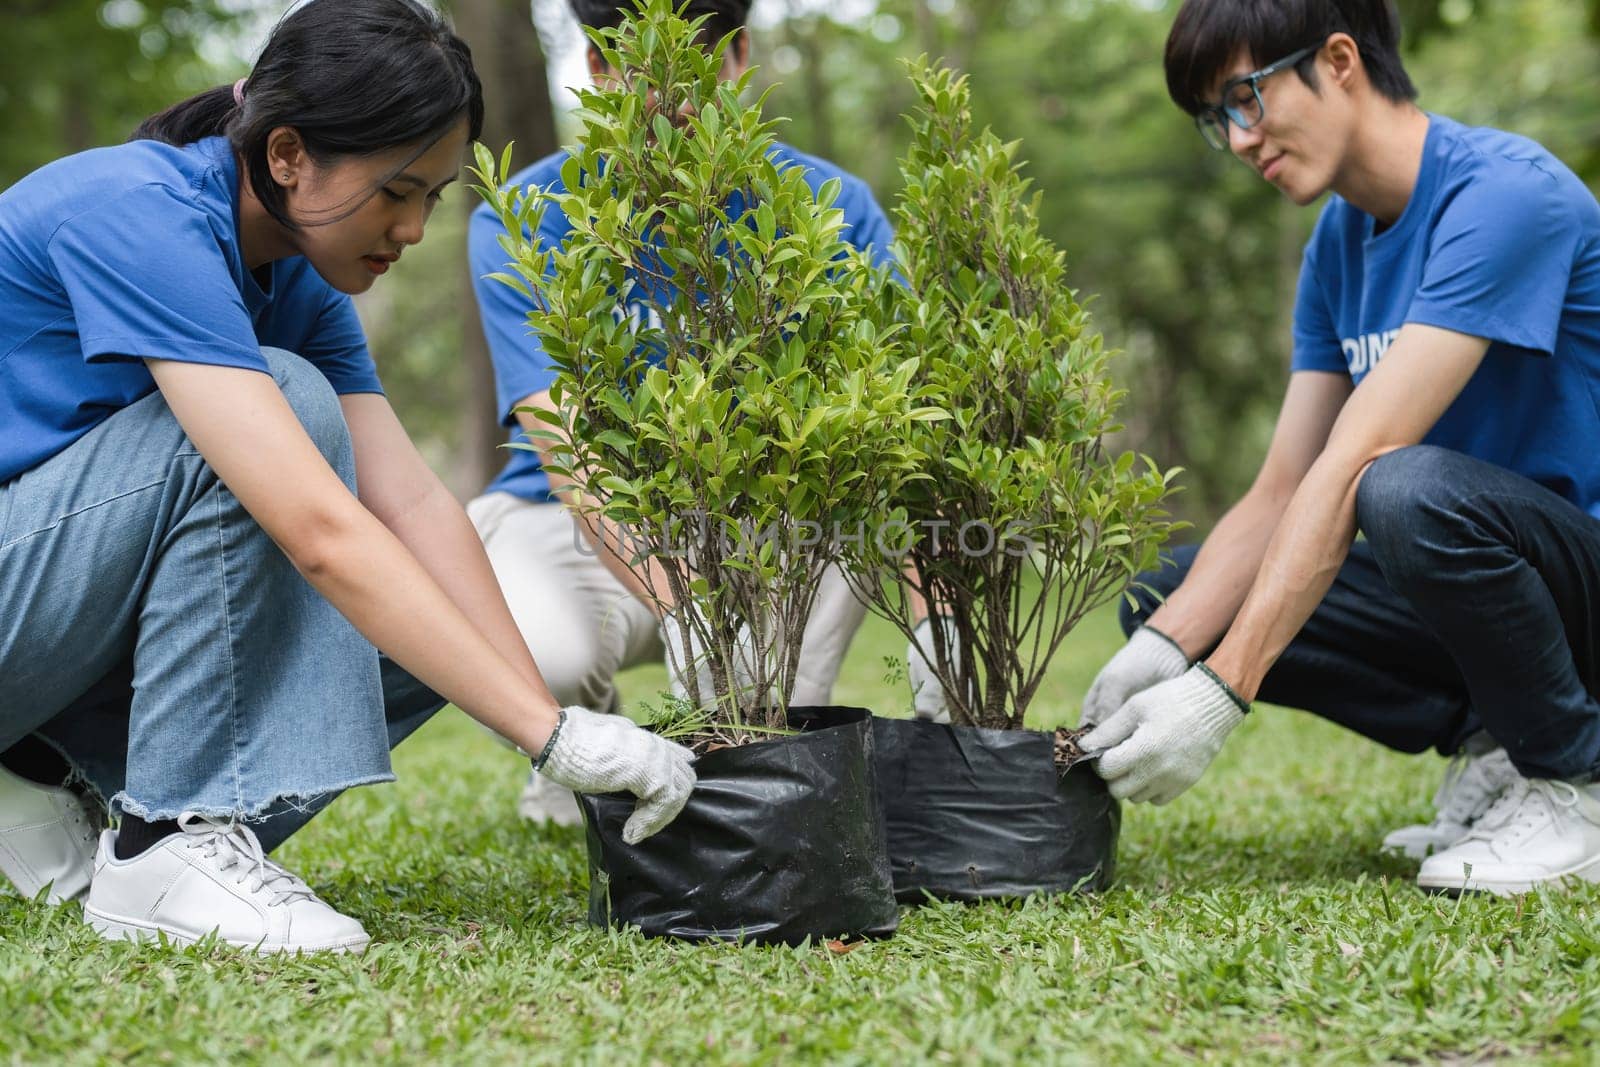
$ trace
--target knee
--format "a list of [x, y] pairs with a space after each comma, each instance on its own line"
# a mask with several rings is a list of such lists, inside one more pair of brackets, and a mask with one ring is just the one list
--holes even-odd
[[612, 673], [604, 668], [599, 648], [591, 642], [570, 639], [559, 648], [536, 649], [530, 642], [539, 670], [552, 695], [562, 706], [577, 705], [599, 711], [607, 711], [614, 685]]
[[324, 375], [305, 359], [293, 353], [279, 349], [263, 348], [262, 352], [275, 381], [310, 438], [347, 484], [353, 484], [354, 470], [353, 450], [348, 426], [338, 397]]
[[1153, 614], [1170, 594], [1181, 584], [1198, 550], [1198, 545], [1185, 545], [1168, 552], [1163, 552], [1157, 569], [1138, 574], [1129, 590], [1132, 600], [1125, 596], [1119, 600], [1119, 622], [1125, 636], [1129, 636]]
[[1411, 535], [1417, 522], [1434, 511], [1454, 482], [1450, 468], [1454, 453], [1434, 446], [1418, 445], [1391, 451], [1369, 464], [1358, 484], [1356, 496], [1357, 525], [1373, 544]]
[[1411, 562], [1424, 571], [1434, 568], [1429, 554], [1448, 551], [1459, 543], [1464, 519], [1461, 495], [1468, 480], [1460, 467], [1465, 457], [1446, 449], [1418, 444], [1388, 453], [1369, 464], [1358, 485], [1356, 497], [1356, 522], [1391, 584], [1404, 578]]

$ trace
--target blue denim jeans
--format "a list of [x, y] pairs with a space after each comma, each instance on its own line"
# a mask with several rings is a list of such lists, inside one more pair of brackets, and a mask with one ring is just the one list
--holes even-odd
[[[118, 810], [154, 820], [189, 812], [254, 821], [265, 846], [275, 846], [343, 788], [393, 779], [388, 751], [442, 706], [443, 701], [386, 660], [303, 578], [199, 456], [158, 392], [112, 415], [65, 451], [0, 486], [0, 752], [31, 732], [58, 748], [80, 778]], [[274, 378], [317, 446], [349, 488], [356, 488], [353, 449], [337, 398], [322, 375], [297, 355], [264, 349]]]
[[[1260, 700], [1310, 711], [1400, 751], [1456, 753], [1470, 736], [1485, 729], [1526, 776], [1588, 781], [1600, 768], [1600, 524], [1557, 494], [1517, 474], [1448, 450], [1418, 445], [1391, 453], [1371, 464], [1357, 491], [1357, 521], [1365, 539], [1358, 540], [1321, 604], [1264, 679]], [[1173, 551], [1162, 569], [1140, 578], [1163, 597], [1183, 581], [1197, 548]], [[1122, 627], [1130, 634], [1157, 606], [1156, 596], [1140, 590], [1136, 607], [1123, 606]]]

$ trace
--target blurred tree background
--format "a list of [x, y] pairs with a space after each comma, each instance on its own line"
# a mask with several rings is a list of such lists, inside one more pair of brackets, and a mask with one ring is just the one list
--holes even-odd
[[[863, 175], [889, 206], [899, 186], [895, 163], [907, 131], [898, 117], [911, 103], [900, 60], [926, 51], [970, 71], [978, 115], [1004, 137], [1021, 139], [1048, 233], [1066, 250], [1071, 282], [1093, 305], [1108, 340], [1125, 352], [1117, 372], [1131, 392], [1125, 408], [1128, 444], [1188, 469], [1178, 510], [1204, 524], [1248, 485], [1269, 437], [1287, 366], [1291, 301], [1300, 252], [1317, 212], [1296, 209], [1225, 154], [1211, 152], [1166, 97], [1160, 59], [1175, 0], [756, 0], [751, 18], [759, 81], [776, 84], [770, 110], [789, 119], [783, 139]], [[276, 0], [0, 0], [0, 188], [62, 153], [121, 140], [142, 117], [199, 88], [239, 77], [284, 4]], [[1403, 0], [1409, 69], [1429, 110], [1534, 136], [1600, 188], [1600, 0]], [[390, 395], [437, 470], [464, 496], [479, 490], [503, 456], [464, 260], [464, 219], [475, 197], [458, 187], [437, 212], [426, 242], [359, 303]], [[515, 139], [524, 165], [559, 144], [569, 94], [549, 89], [583, 79], [582, 42], [562, 0], [454, 0], [446, 5], [477, 55], [490, 103], [489, 144]]]

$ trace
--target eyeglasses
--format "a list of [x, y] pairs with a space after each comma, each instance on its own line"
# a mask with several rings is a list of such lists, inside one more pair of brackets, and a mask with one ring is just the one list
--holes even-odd
[[1319, 50], [1322, 44], [1307, 47], [1251, 73], [1231, 79], [1223, 85], [1220, 104], [1203, 106], [1194, 116], [1196, 126], [1208, 145], [1215, 150], [1227, 150], [1229, 146], [1228, 127], [1231, 123], [1244, 130], [1254, 127], [1264, 119], [1265, 111], [1259, 88], [1261, 82], [1276, 73], [1293, 67]]

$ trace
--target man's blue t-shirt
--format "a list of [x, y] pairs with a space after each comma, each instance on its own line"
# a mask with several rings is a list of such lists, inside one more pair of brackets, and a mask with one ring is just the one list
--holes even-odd
[[[526, 440], [512, 409], [527, 397], [550, 389], [556, 372], [526, 318], [531, 308], [528, 298], [504, 284], [485, 277], [494, 272], [507, 272], [507, 257], [498, 240], [506, 232], [497, 214], [484, 203], [472, 213], [469, 232], [469, 255], [482, 322], [495, 372], [498, 409], [503, 424], [512, 428], [511, 440]], [[841, 187], [833, 206], [843, 213], [843, 240], [868, 254], [876, 265], [890, 263], [891, 226], [866, 184], [823, 159], [803, 154], [781, 143], [775, 145], [770, 156], [782, 168], [801, 166], [813, 194], [828, 180], [839, 179]], [[551, 500], [547, 476], [534, 452], [514, 448], [507, 465], [485, 492], [503, 491], [540, 504]], [[559, 194], [566, 191], [560, 172], [570, 154], [562, 150], [515, 174], [506, 184], [515, 189], [533, 187]], [[572, 229], [564, 213], [553, 205], [545, 210], [536, 238], [541, 249], [558, 250]], [[641, 296], [637, 306], [617, 309], [640, 322], [649, 311]]]
[[349, 297], [336, 291], [300, 256], [274, 262], [257, 275], [246, 269], [239, 250], [237, 218], [238, 178], [236, 162], [225, 138], [211, 138], [181, 148], [146, 140], [79, 153], [48, 164], [0, 195], [0, 485], [49, 459], [113, 414], [156, 389], [143, 357], [267, 370], [260, 347], [278, 347], [298, 353], [319, 368], [339, 394], [383, 391]]
[[1543, 147], [1525, 138], [1431, 115], [1418, 182], [1399, 220], [1378, 234], [1373, 219], [1335, 195], [1324, 209], [1304, 256], [1295, 315], [1293, 369], [1347, 373], [1357, 384], [1379, 362], [1403, 323], [1427, 324], [1491, 341], [1484, 362], [1424, 440], [1519, 473], [1600, 518], [1600, 204], [1579, 179]]

